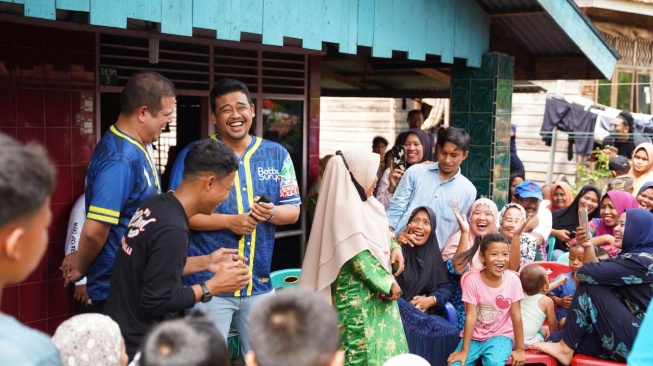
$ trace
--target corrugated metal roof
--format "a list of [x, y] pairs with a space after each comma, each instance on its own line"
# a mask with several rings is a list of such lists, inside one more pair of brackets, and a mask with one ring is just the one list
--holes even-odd
[[547, 32], [546, 30], [558, 26], [551, 18], [548, 14], [531, 14], [518, 16], [504, 17], [497, 19], [497, 23], [511, 34], [511, 36], [519, 45], [523, 49], [531, 55], [561, 55], [577, 54], [581, 53], [577, 45], [563, 32]]
[[[582, 53], [577, 44], [563, 31], [549, 31], [561, 29], [552, 16], [535, 0], [476, 0], [479, 5], [492, 16], [496, 23], [509, 32], [512, 38], [528, 53], [532, 55], [569, 55]], [[568, 2], [576, 11], [594, 33], [603, 40], [613, 54], [618, 58], [618, 53], [603, 37], [587, 17], [572, 0], [559, 0]]]

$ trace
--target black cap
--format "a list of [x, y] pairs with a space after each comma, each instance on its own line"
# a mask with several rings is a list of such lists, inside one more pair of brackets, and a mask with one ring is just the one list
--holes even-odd
[[609, 169], [612, 170], [620, 170], [629, 169], [631, 168], [630, 161], [625, 157], [621, 155], [618, 155], [618, 156], [610, 158], [609, 163]]

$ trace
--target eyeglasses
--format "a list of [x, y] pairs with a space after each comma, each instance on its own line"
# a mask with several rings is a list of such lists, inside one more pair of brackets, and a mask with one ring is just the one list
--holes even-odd
[[357, 192], [358, 192], [359, 196], [364, 203], [367, 199], [367, 195], [364, 189], [357, 181], [354, 177], [350, 170], [348, 165], [344, 156], [340, 150], [336, 151], [336, 155], [339, 155], [342, 159], [345, 166], [349, 173], [351, 180], [354, 185]]

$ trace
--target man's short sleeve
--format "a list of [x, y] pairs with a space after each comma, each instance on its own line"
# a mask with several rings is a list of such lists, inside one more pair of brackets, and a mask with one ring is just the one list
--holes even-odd
[[121, 211], [131, 192], [135, 183], [134, 180], [134, 173], [128, 164], [118, 161], [108, 161], [100, 167], [100, 169], [96, 175], [91, 187], [87, 188], [86, 197], [88, 205], [87, 219], [91, 219], [97, 221], [117, 225], [119, 221]]
[[288, 152], [286, 154], [280, 174], [280, 191], [279, 204], [281, 205], [286, 204], [297, 205], [301, 204], [301, 201], [298, 184], [293, 163]]
[[186, 147], [179, 153], [175, 161], [171, 172], [168, 186], [169, 190], [175, 190], [180, 185], [182, 178], [185, 166], [184, 164], [185, 158], [189, 149]]

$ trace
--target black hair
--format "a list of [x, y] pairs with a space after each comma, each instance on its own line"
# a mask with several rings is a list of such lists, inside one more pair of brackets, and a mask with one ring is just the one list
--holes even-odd
[[373, 140], [373, 146], [375, 146], [379, 144], [383, 144], [387, 146], [388, 144], [388, 140], [381, 136], [375, 136]]
[[300, 288], [294, 288], [285, 290], [261, 300], [252, 312], [250, 337], [252, 349], [259, 366], [289, 365], [300, 366], [323, 366], [328, 364], [338, 350], [340, 334], [338, 328], [338, 318], [332, 306], [314, 291]]
[[456, 127], [447, 127], [438, 137], [437, 146], [442, 149], [447, 141], [448, 142], [452, 143], [464, 152], [468, 152], [471, 142], [470, 137], [464, 129]]
[[210, 104], [211, 110], [216, 114], [217, 103], [217, 99], [222, 96], [235, 92], [241, 92], [245, 94], [250, 105], [253, 104], [250, 93], [247, 86], [243, 82], [233, 79], [228, 78], [224, 78], [217, 81], [212, 88], [210, 92]]
[[547, 274], [545, 269], [539, 265], [533, 265], [525, 266], [520, 272], [520, 280], [524, 291], [527, 295], [531, 296], [539, 293], [545, 284], [547, 280]]
[[601, 256], [609, 255], [606, 250], [601, 247], [597, 246], [592, 246], [594, 247], [595, 255], [597, 258]]
[[127, 82], [120, 96], [120, 114], [127, 117], [131, 116], [137, 109], [143, 106], [147, 107], [151, 115], [156, 116], [162, 107], [161, 99], [165, 97], [176, 97], [176, 89], [171, 81], [157, 72], [149, 71], [142, 71], [134, 74]]
[[622, 119], [625, 123], [626, 126], [629, 127], [629, 132], [633, 132], [634, 120], [633, 116], [632, 115], [629, 111], [622, 111], [618, 114], [617, 118], [618, 118]]
[[222, 179], [238, 169], [238, 164], [234, 153], [232, 149], [222, 142], [211, 138], [206, 138], [192, 145], [187, 154], [184, 160], [184, 170], [182, 180], [191, 179], [203, 173], [211, 173], [215, 175], [216, 179]]
[[422, 111], [418, 109], [414, 109], [414, 110], [409, 111], [407, 115], [407, 120], [411, 120], [410, 119], [413, 115], [418, 113], [422, 114], [422, 117], [424, 117], [424, 115]]
[[41, 209], [52, 192], [55, 184], [54, 169], [43, 147], [32, 143], [25, 145], [0, 132], [0, 227], [12, 221], [35, 213]]
[[179, 365], [194, 366], [230, 366], [229, 354], [224, 337], [209, 318], [200, 313], [183, 318], [164, 322], [156, 326], [145, 338], [141, 346], [141, 357], [139, 364], [143, 366], [175, 366]]
[[525, 180], [525, 176], [523, 174], [517, 173], [512, 173], [514, 174], [510, 174], [509, 178], [508, 187], [509, 191], [511, 189], [513, 181], [517, 178], [519, 177], [520, 178], [523, 180]]
[[498, 233], [491, 233], [484, 236], [476, 236], [473, 244], [471, 248], [464, 252], [458, 254], [454, 256], [454, 261], [459, 263], [462, 262], [466, 264], [470, 262], [478, 250], [482, 254], [484, 253], [490, 243], [497, 242], [501, 242], [510, 245], [510, 241], [507, 237], [502, 234]]

